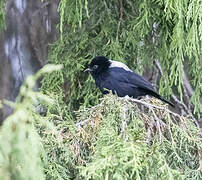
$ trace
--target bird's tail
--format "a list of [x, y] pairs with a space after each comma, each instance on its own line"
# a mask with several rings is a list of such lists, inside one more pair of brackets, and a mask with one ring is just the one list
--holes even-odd
[[175, 105], [171, 102], [166, 99], [157, 93], [153, 91], [152, 93], [151, 91], [151, 95], [155, 97], [168, 104], [172, 106], [173, 107], [175, 107]]

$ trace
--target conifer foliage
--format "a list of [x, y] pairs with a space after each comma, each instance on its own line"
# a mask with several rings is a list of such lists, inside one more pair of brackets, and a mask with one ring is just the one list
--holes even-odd
[[5, 27], [5, 19], [4, 12], [3, 7], [4, 9], [4, 2], [5, 4], [4, 0], [3, 0], [1, 1], [0, 2], [0, 33]]
[[[202, 35], [202, 31], [201, 27], [202, 22], [201, 13], [202, 5], [200, 0], [186, 1], [188, 0], [178, 1], [167, 0], [149, 1], [133, 0], [121, 1], [93, 1], [87, 0], [83, 1], [79, 0], [62, 0], [60, 4], [59, 10], [61, 17], [60, 25], [61, 39], [51, 48], [50, 59], [51, 63], [62, 63], [65, 67], [63, 73], [58, 74], [57, 79], [54, 74], [51, 78], [49, 75], [45, 81], [46, 84], [43, 89], [47, 90], [47, 87], [54, 88], [47, 83], [60, 79], [62, 84], [65, 81], [69, 81], [70, 89], [67, 93], [71, 99], [72, 105], [78, 107], [82, 104], [90, 104], [97, 103], [97, 91], [92, 83], [92, 79], [84, 75], [83, 70], [86, 64], [96, 55], [105, 55], [112, 59], [124, 62], [131, 68], [136, 71], [142, 73], [144, 69], [155, 62], [160, 65], [160, 74], [157, 79], [161, 81], [157, 85], [161, 94], [168, 95], [168, 97], [177, 96], [180, 101], [187, 103], [188, 107], [192, 107], [194, 114], [199, 116], [202, 108], [200, 103], [202, 91], [201, 83], [202, 65], [201, 55], [202, 49], [202, 45], [201, 41]], [[54, 89], [58, 89], [58, 83], [56, 83]], [[189, 83], [185, 82], [186, 77], [188, 77]], [[192, 86], [193, 90], [188, 87]]]
[[[29, 77], [21, 88], [19, 96], [15, 103], [4, 102], [13, 107], [14, 112], [0, 128], [0, 179], [147, 179], [202, 179], [202, 169], [201, 152], [202, 146], [200, 129], [196, 125], [196, 120], [200, 115], [201, 107], [200, 100], [202, 92], [202, 84], [201, 79], [202, 69], [201, 58], [202, 46], [201, 42], [202, 38], [202, 0], [187, 1], [157, 0], [158, 1], [144, 0], [95, 1], [89, 0], [61, 0], [59, 8], [60, 16], [60, 39], [49, 47], [49, 62], [63, 65], [62, 70], [60, 65], [56, 66], [47, 65], [34, 76]], [[160, 93], [173, 98], [178, 105], [185, 107], [188, 113], [180, 114], [172, 111], [156, 99], [148, 98], [140, 100], [128, 98], [119, 98], [111, 93], [103, 98], [95, 86], [92, 78], [83, 72], [86, 65], [95, 55], [105, 55], [112, 59], [124, 62], [132, 69], [142, 73], [145, 68], [154, 63], [158, 71], [157, 76], [161, 78], [156, 80]], [[188, 100], [185, 79], [185, 74], [194, 90]], [[33, 92], [35, 83], [43, 75], [41, 92]], [[0, 18], [2, 19], [0, 8]]]

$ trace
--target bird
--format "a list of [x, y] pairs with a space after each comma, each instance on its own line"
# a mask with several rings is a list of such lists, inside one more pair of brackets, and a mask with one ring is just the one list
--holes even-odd
[[164, 102], [174, 107], [174, 104], [163, 97], [157, 93], [151, 83], [138, 74], [131, 70], [128, 66], [121, 62], [117, 61], [111, 60], [104, 56], [95, 56], [91, 61], [87, 69], [86, 68], [84, 72], [89, 72], [92, 76], [95, 81], [96, 86], [97, 86], [104, 95], [109, 93], [111, 90], [113, 94], [117, 94], [119, 98], [120, 97], [123, 97], [128, 96], [133, 98], [137, 98], [142, 96], [149, 95], [159, 99]]

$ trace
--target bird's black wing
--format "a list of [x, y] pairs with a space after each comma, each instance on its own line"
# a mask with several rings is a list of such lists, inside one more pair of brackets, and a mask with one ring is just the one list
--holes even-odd
[[150, 91], [154, 92], [154, 90], [151, 84], [143, 78], [137, 74], [133, 72], [127, 71], [122, 68], [116, 68], [118, 67], [113, 68], [109, 68], [108, 75], [102, 83], [100, 84], [100, 88], [102, 92], [104, 88], [114, 91], [112, 92], [118, 94], [118, 96], [122, 97], [127, 95], [133, 97], [137, 98], [136, 97], [148, 94], [148, 91]]

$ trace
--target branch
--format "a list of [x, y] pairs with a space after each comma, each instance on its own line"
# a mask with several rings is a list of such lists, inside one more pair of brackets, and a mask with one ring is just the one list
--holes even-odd
[[121, 137], [125, 131], [125, 130], [127, 126], [127, 122], [126, 124], [127, 115], [126, 117], [128, 109], [128, 107], [126, 103], [123, 108], [123, 112], [122, 115], [123, 113], [123, 118], [122, 122], [121, 131], [119, 137]]
[[166, 108], [162, 106], [159, 106], [151, 104], [141, 100], [130, 98], [129, 100], [133, 102], [135, 102], [139, 104], [141, 104], [148, 108], [154, 110], [151, 108], [155, 108], [166, 111], [167, 113], [171, 114], [176, 117], [180, 118], [182, 117], [178, 114], [174, 112], [173, 112]]
[[[191, 85], [188, 80], [186, 73], [184, 73], [184, 78], [183, 87], [184, 87], [183, 89], [184, 95], [187, 100], [188, 107], [185, 103], [184, 103], [179, 100], [178, 99], [173, 93], [171, 96], [176, 103], [178, 104], [181, 111], [181, 113], [183, 109], [184, 110], [186, 114], [186, 115], [190, 115], [193, 120], [194, 120], [197, 127], [200, 128], [200, 127], [197, 120], [193, 115], [189, 107], [190, 107], [191, 103], [190, 102], [190, 98], [193, 94], [194, 92], [191, 86]], [[162, 68], [158, 60], [154, 60], [155, 64], [161, 75], [163, 75], [163, 74]], [[180, 108], [181, 107], [183, 108]]]
[[194, 93], [194, 91], [189, 81], [186, 73], [184, 73], [184, 80], [183, 84], [184, 82], [184, 87], [185, 87], [190, 98]]
[[89, 122], [89, 119], [76, 123], [76, 127], [79, 129], [83, 126]]
[[158, 60], [154, 60], [154, 62], [156, 66], [159, 71], [161, 76], [163, 75], [163, 72], [160, 64]]
[[[156, 115], [153, 109], [154, 108], [162, 110], [165, 112], [166, 112], [181, 120], [182, 120], [182, 117], [178, 114], [164, 107], [155, 105], [139, 100], [130, 98], [129, 100], [133, 102], [135, 102], [139, 104], [141, 104], [148, 108], [148, 109], [152, 110], [152, 112], [155, 118], [156, 120], [156, 118], [161, 121]], [[199, 125], [197, 120], [194, 117], [192, 113], [189, 113], [189, 109], [187, 114], [189, 114], [194, 121], [195, 125], [200, 129], [200, 135], [202, 138], [202, 132]], [[160, 130], [159, 133], [161, 133]], [[185, 107], [187, 108], [186, 105]], [[158, 125], [157, 127], [159, 128]]]

